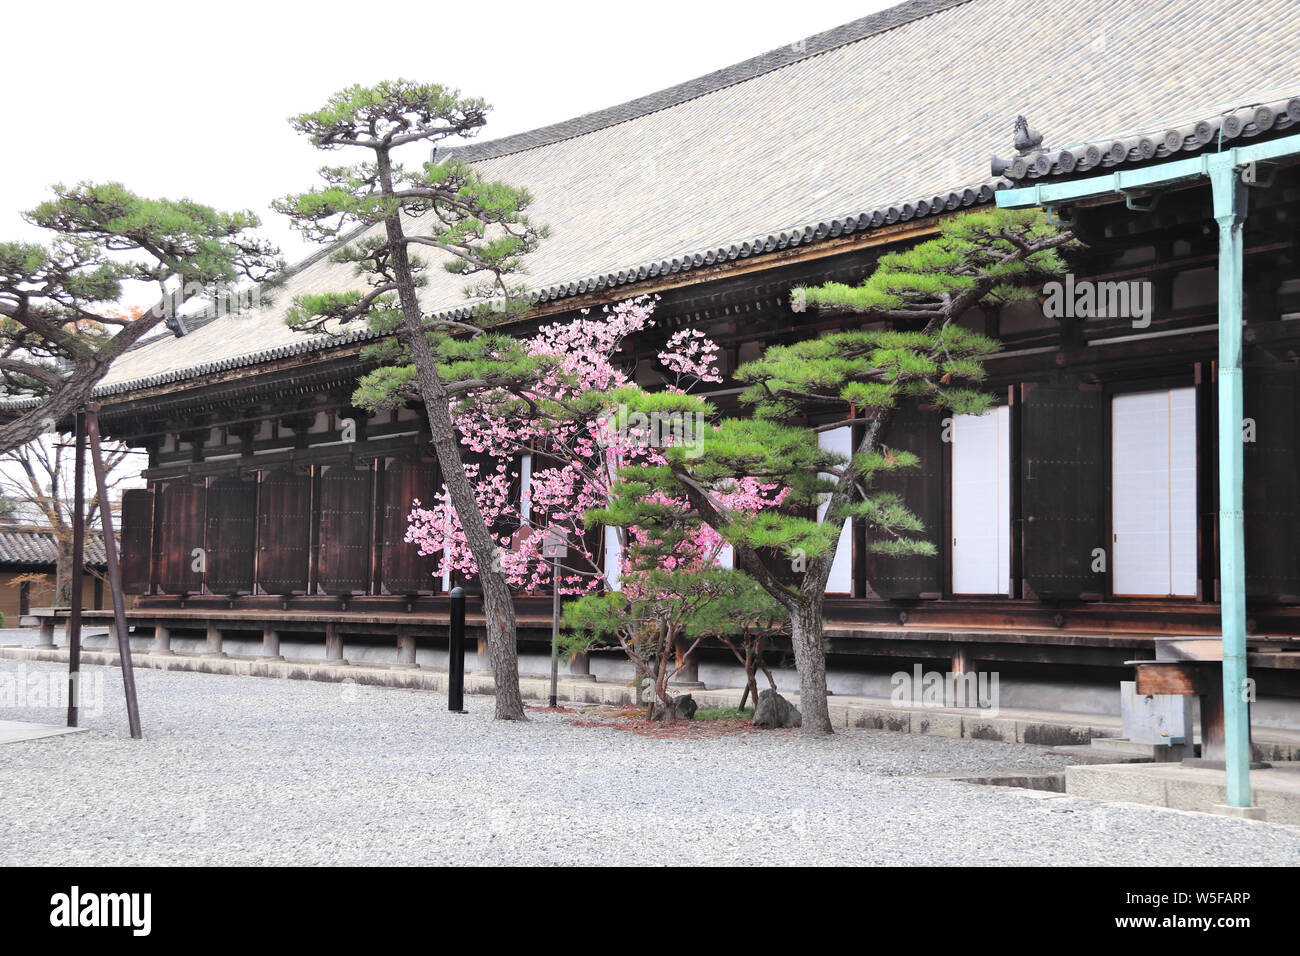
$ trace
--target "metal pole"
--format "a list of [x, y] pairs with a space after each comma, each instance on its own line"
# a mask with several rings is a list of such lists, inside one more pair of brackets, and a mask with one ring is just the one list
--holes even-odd
[[453, 713], [466, 713], [464, 706], [464, 689], [465, 615], [465, 593], [462, 587], [457, 586], [450, 591], [449, 651], [448, 672], [448, 710]]
[[552, 580], [553, 606], [549, 708], [556, 709], [558, 705], [557, 698], [558, 666], [558, 638], [560, 614], [560, 559], [558, 555], [553, 558], [553, 576]]
[[1219, 225], [1218, 394], [1220, 581], [1221, 623], [1223, 650], [1222, 670], [1227, 800], [1229, 807], [1250, 807], [1249, 781], [1250, 747], [1249, 710], [1246, 698], [1246, 618], [1245, 597], [1243, 397], [1242, 343], [1243, 303], [1243, 227], [1246, 213], [1245, 193], [1233, 156], [1209, 156], [1208, 170], [1213, 192], [1214, 216]]
[[131, 737], [138, 740], [142, 737], [122, 586], [111, 504], [101, 450], [98, 418], [99, 402], [87, 403], [86, 423], [90, 443], [91, 457], [97, 485], [105, 554], [114, 610], [114, 619]]
[[78, 727], [79, 678], [81, 643], [81, 622], [84, 564], [84, 533], [85, 499], [84, 477], [86, 422], [85, 409], [78, 409], [75, 416], [75, 432], [72, 564], [71, 573], [71, 599], [69, 621], [69, 665], [67, 727]]

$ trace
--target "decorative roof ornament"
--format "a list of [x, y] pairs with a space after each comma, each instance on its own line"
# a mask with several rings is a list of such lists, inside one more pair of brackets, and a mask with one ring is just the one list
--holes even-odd
[[1013, 144], [1022, 157], [1032, 152], [1040, 147], [1043, 139], [1042, 134], [1030, 129], [1025, 115], [1018, 115], [1014, 125], [1014, 133]]
[[[1043, 138], [1042, 134], [1030, 128], [1025, 115], [1018, 115], [1013, 126], [1013, 144], [1019, 155], [1014, 159], [1005, 159], [994, 154], [990, 156], [990, 168], [993, 176], [1001, 178], [1010, 172], [1012, 178], [1020, 178], [1029, 167], [1040, 163], [1047, 152], [1042, 146]], [[1034, 153], [1036, 157], [1031, 158]]]

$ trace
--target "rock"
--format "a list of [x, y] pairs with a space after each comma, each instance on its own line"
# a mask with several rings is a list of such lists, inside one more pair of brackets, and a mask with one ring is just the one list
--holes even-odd
[[[689, 720], [693, 719], [698, 707], [690, 694], [672, 699], [676, 717], [680, 719]], [[664, 707], [656, 706], [650, 718], [654, 721], [664, 721]]]
[[759, 696], [752, 723], [755, 728], [788, 728], [801, 726], [802, 716], [799, 710], [792, 705], [774, 689], [769, 688], [762, 691]]

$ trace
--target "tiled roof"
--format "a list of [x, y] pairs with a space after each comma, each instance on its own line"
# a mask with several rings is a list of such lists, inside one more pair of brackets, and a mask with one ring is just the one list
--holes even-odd
[[572, 138], [635, 119], [748, 80], [870, 36], [880, 34], [945, 9], [967, 3], [972, 0], [911, 0], [800, 41], [789, 44], [711, 73], [630, 101], [555, 124], [496, 140], [439, 150], [439, 158], [454, 157], [470, 162], [492, 159]]
[[[52, 532], [26, 529], [0, 529], [0, 565], [49, 565], [53, 567], [56, 562], [57, 544], [55, 536]], [[93, 566], [103, 566], [106, 562], [102, 538], [97, 535], [87, 535], [85, 544], [86, 564]]]
[[[1051, 147], [1107, 139], [1126, 142], [1140, 131], [1174, 129], [1225, 109], [1272, 102], [1300, 94], [1300, 4], [1292, 0], [1132, 0], [1096, 5], [1072, 0], [965, 0], [918, 0], [630, 103], [517, 136], [460, 148], [487, 175], [529, 188], [535, 197], [532, 215], [552, 233], [529, 258], [527, 282], [538, 302], [609, 289], [611, 298], [634, 294], [637, 281], [920, 217], [992, 198], [988, 154], [1011, 154], [1012, 121], [1023, 113]], [[300, 264], [271, 305], [250, 316], [228, 316], [200, 323], [184, 338], [162, 335], [119, 358], [95, 394], [108, 396], [279, 359], [368, 336], [357, 330], [342, 340], [305, 336], [284, 326], [283, 314], [294, 295], [362, 288], [350, 266], [334, 264], [322, 253]], [[420, 297], [429, 314], [464, 315], [463, 280], [434, 268]]]

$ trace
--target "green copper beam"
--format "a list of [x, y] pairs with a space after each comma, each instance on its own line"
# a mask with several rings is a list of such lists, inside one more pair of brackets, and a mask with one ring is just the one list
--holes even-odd
[[1211, 162], [1228, 163], [1238, 168], [1249, 164], [1300, 156], [1300, 134], [1280, 139], [1179, 160], [1068, 181], [1002, 190], [996, 192], [996, 205], [1001, 208], [1022, 208], [1032, 206], [1058, 205], [1086, 199], [1167, 187], [1185, 182], [1208, 178]]

